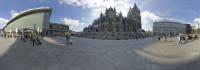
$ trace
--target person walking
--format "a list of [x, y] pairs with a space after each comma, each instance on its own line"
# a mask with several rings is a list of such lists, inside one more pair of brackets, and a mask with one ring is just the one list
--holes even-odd
[[165, 33], [164, 37], [164, 41], [167, 42], [167, 35]]
[[181, 43], [182, 39], [182, 34], [179, 34], [179, 42], [177, 43]]
[[40, 40], [39, 33], [36, 33], [36, 39], [37, 45], [41, 45], [42, 44]]
[[39, 35], [35, 32], [33, 30], [32, 34], [32, 38], [31, 36], [32, 40], [32, 46], [39, 45], [41, 45], [42, 44], [40, 40], [39, 39]]
[[24, 42], [26, 42], [26, 40], [24, 32], [22, 30], [21, 35], [21, 40]]
[[36, 35], [34, 31], [30, 34], [32, 34], [31, 41], [32, 39], [32, 46], [35, 46], [36, 44]]

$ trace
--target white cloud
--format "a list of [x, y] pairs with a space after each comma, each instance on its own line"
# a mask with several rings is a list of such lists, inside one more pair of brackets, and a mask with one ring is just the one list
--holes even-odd
[[[123, 16], [127, 16], [127, 14], [129, 10], [130, 7], [133, 7], [134, 3], [133, 5], [133, 1], [137, 1], [135, 0], [58, 0], [61, 5], [65, 4], [75, 6], [77, 6], [89, 9], [91, 10], [91, 14], [90, 15], [91, 19], [95, 19], [95, 18], [99, 17], [99, 16], [101, 12], [105, 12], [105, 9], [111, 7], [115, 7], [117, 12], [120, 12], [121, 11], [123, 15]], [[141, 12], [142, 26], [143, 29], [152, 31], [153, 23], [154, 21], [162, 19], [161, 17], [149, 11], [143, 11], [145, 12]]]
[[194, 22], [195, 29], [198, 29], [200, 26], [200, 18], [196, 18], [195, 17]]
[[149, 11], [145, 11], [141, 13], [142, 27], [144, 29], [148, 31], [152, 31], [153, 29], [153, 22], [158, 21], [164, 19], [159, 16]]
[[0, 17], [0, 29], [1, 29], [5, 26], [8, 21], [7, 19], [3, 18]]
[[13, 18], [21, 13], [14, 10], [11, 10], [10, 13], [12, 18]]
[[[85, 24], [81, 27], [77, 27], [76, 29], [80, 28], [83, 28], [90, 24], [91, 24], [91, 23], [94, 19], [99, 17], [101, 12], [104, 13], [106, 9], [107, 8], [111, 7], [115, 7], [117, 12], [120, 12], [121, 11], [123, 15], [123, 16], [127, 16], [127, 14], [129, 10], [130, 7], [133, 7], [134, 3], [133, 5], [132, 0], [58, 0], [61, 5], [68, 4], [66, 5], [71, 5], [77, 7], [81, 7], [87, 9], [89, 9], [91, 14], [89, 15], [90, 17], [86, 19], [88, 20], [84, 22], [90, 22]], [[71, 27], [74, 28], [75, 30], [75, 27]], [[81, 30], [83, 29], [79, 29]]]
[[[0, 29], [4, 27], [9, 20], [4, 18], [1, 18], [0, 16]], [[20, 13], [14, 10], [12, 10], [10, 11], [11, 17], [12, 18], [13, 18], [19, 14]]]
[[129, 8], [133, 6], [133, 4], [131, 4], [131, 0], [58, 0], [61, 5], [64, 4], [66, 4], [74, 6], [78, 6], [89, 9], [91, 10], [91, 14], [92, 18], [100, 17], [99, 16], [100, 13], [105, 11], [105, 9], [111, 7], [115, 7], [117, 8], [116, 11], [119, 12], [121, 11], [124, 17], [125, 16], [126, 16], [129, 9]]
[[200, 24], [200, 18], [196, 18], [195, 17], [194, 22], [199, 22]]
[[69, 25], [70, 29], [73, 30], [78, 31], [82, 31], [79, 29], [82, 29], [84, 25], [84, 23], [81, 23], [79, 20], [68, 18], [65, 17], [62, 21], [63, 21], [65, 25]]
[[0, 18], [0, 24], [7, 25], [5, 24], [9, 21], [8, 20], [4, 18]]

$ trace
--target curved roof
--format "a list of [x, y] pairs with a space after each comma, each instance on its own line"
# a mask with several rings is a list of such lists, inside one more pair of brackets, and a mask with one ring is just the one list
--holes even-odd
[[7, 25], [6, 26], [10, 24], [12, 22], [16, 20], [21, 17], [31, 14], [31, 13], [42, 12], [46, 11], [51, 13], [52, 9], [53, 8], [47, 7], [39, 7], [41, 8], [36, 8], [27, 10], [22, 12], [18, 15], [13, 18], [8, 22], [7, 21]]

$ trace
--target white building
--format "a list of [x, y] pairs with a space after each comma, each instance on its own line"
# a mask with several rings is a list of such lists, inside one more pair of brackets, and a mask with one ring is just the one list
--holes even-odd
[[154, 34], [158, 35], [161, 34], [167, 34], [174, 33], [172, 34], [186, 33], [186, 25], [179, 22], [165, 21], [157, 21], [159, 22], [154, 22], [153, 25], [153, 30]]
[[196, 18], [194, 21], [194, 29], [199, 29], [200, 27], [200, 18]]
[[193, 29], [199, 29], [200, 27], [200, 23], [198, 22], [195, 23], [195, 28]]

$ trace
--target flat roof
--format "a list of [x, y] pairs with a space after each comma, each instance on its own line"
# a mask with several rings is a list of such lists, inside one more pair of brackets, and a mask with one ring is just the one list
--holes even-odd
[[50, 23], [50, 25], [59, 25], [68, 26], [70, 26], [62, 23], [61, 23]]

